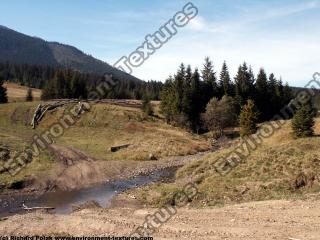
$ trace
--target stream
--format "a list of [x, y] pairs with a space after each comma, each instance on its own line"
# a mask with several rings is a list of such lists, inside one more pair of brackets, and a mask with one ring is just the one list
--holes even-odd
[[174, 176], [176, 169], [171, 168], [167, 169], [158, 170], [148, 175], [141, 175], [130, 179], [120, 180], [100, 184], [81, 189], [69, 191], [57, 191], [45, 193], [39, 196], [31, 194], [14, 196], [6, 196], [5, 198], [0, 195], [0, 217], [4, 217], [16, 214], [27, 213], [22, 207], [23, 202], [28, 207], [52, 207], [56, 208], [50, 212], [61, 214], [67, 214], [72, 212], [72, 206], [81, 204], [91, 200], [95, 201], [105, 208], [110, 207], [111, 199], [117, 194], [130, 189], [143, 186], [160, 181], [170, 181]]

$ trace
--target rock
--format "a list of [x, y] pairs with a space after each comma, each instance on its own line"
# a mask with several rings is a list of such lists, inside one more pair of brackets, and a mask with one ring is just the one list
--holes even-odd
[[150, 153], [149, 156], [149, 160], [157, 160], [156, 156], [154, 154]]

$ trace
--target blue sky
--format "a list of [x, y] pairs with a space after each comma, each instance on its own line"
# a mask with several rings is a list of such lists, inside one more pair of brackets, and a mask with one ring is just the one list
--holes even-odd
[[[263, 66], [268, 73], [273, 72], [284, 80], [295, 86], [303, 86], [311, 79], [314, 72], [320, 72], [320, 0], [267, 0], [196, 0], [192, 3], [200, 10], [198, 16], [194, 19], [167, 43], [147, 60], [142, 66], [134, 69], [133, 75], [145, 80], [153, 79], [162, 81], [175, 71], [178, 65], [182, 62], [201, 68], [205, 56], [210, 56], [214, 63], [216, 71], [220, 71], [223, 60], [227, 61], [230, 71], [233, 77], [240, 62], [246, 61], [252, 66], [255, 73]], [[187, 3], [187, 1], [153, 1], [107, 0], [103, 1], [93, 0], [45, 1], [35, 0], [25, 1], [12, 0], [0, 2], [0, 24], [32, 36], [37, 36], [49, 41], [56, 41], [72, 45], [93, 56], [112, 64], [123, 55], [128, 55], [143, 43], [145, 35], [153, 33]]]

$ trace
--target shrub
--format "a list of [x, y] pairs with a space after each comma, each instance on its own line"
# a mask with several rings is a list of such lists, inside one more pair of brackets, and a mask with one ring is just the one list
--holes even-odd
[[153, 112], [153, 108], [151, 104], [149, 96], [145, 94], [143, 97], [142, 102], [142, 109], [144, 113], [148, 116], [149, 116], [153, 115], [154, 111]]

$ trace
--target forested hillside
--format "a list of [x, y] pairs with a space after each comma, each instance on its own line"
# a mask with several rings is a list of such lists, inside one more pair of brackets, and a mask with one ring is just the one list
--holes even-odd
[[39, 38], [26, 35], [0, 25], [0, 62], [4, 63], [9, 62], [13, 64], [46, 65], [53, 67], [65, 67], [85, 73], [103, 74], [107, 73], [112, 75], [116, 78], [122, 80], [126, 80], [139, 81], [139, 79], [133, 76], [119, 70], [104, 62], [84, 53], [75, 47], [55, 42], [48, 42]]

